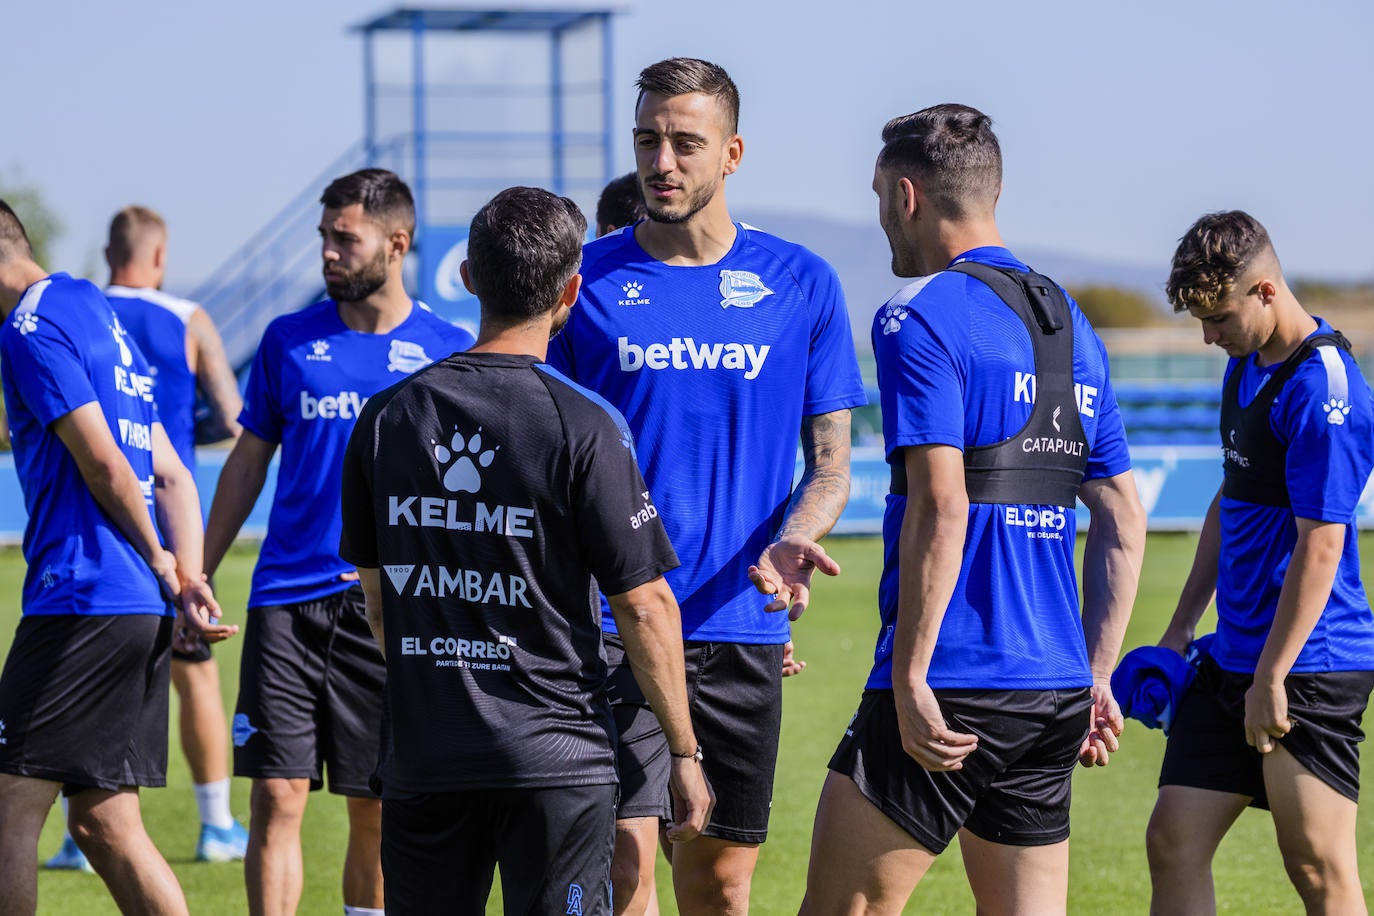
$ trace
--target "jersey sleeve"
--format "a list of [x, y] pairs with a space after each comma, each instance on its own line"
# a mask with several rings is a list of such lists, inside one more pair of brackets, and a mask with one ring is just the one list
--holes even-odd
[[967, 334], [950, 333], [949, 314], [939, 302], [922, 301], [919, 308], [895, 298], [877, 312], [873, 329], [873, 341], [881, 393], [884, 434], [889, 461], [899, 447], [927, 445], [947, 445], [963, 449], [965, 442], [965, 422], [964, 405]]
[[284, 420], [279, 391], [279, 373], [282, 357], [280, 340], [272, 325], [268, 327], [253, 359], [244, 393], [244, 405], [239, 417], [240, 424], [265, 441], [280, 444]]
[[817, 257], [797, 279], [810, 304], [811, 328], [805, 392], [803, 402], [803, 416], [810, 416], [847, 408], [863, 406], [867, 402], [857, 360], [850, 321], [843, 291], [838, 276], [829, 264]]
[[42, 313], [27, 313], [13, 317], [14, 325], [5, 336], [5, 345], [2, 358], [8, 363], [11, 377], [29, 409], [44, 427], [79, 407], [98, 399], [76, 344], [62, 328], [52, 323]]
[[1103, 479], [1117, 476], [1131, 469], [1131, 462], [1123, 420], [1110, 378], [1108, 357], [1105, 347], [1094, 333], [1092, 338], [1104, 371], [1104, 383], [1091, 407], [1095, 415], [1095, 427], [1089, 455], [1084, 473], [1084, 480]]
[[348, 440], [343, 460], [341, 483], [341, 511], [342, 523], [339, 550], [339, 557], [357, 567], [375, 569], [380, 565], [374, 496], [371, 471], [376, 449], [376, 432], [378, 413], [369, 402], [364, 409]]
[[680, 565], [637, 464], [631, 434], [622, 417], [610, 415], [597, 406], [594, 421], [570, 445], [573, 450], [572, 507], [585, 561], [605, 595], [617, 595], [644, 584]]
[[1374, 462], [1374, 406], [1369, 389], [1353, 360], [1338, 347], [1318, 347], [1284, 388], [1271, 416], [1271, 427], [1279, 440], [1287, 445], [1285, 475], [1293, 513], [1299, 517], [1323, 522], [1348, 523], [1353, 521], [1360, 497]]

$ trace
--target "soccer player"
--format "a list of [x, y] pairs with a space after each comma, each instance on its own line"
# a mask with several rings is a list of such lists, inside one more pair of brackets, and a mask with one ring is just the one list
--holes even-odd
[[[105, 255], [111, 277], [105, 293], [121, 323], [148, 359], [155, 382], [153, 392], [162, 423], [183, 464], [195, 469], [195, 444], [237, 437], [242, 404], [237, 382], [212, 319], [199, 305], [161, 292], [166, 266], [168, 235], [165, 222], [158, 213], [139, 205], [121, 209], [111, 221]], [[202, 826], [196, 849], [197, 861], [226, 861], [242, 859], [247, 845], [247, 831], [230, 813], [229, 740], [218, 669], [207, 642], [189, 654], [172, 649], [172, 682], [180, 698], [179, 730], [182, 748], [190, 769]], [[196, 404], [198, 390], [210, 411], [205, 422], [196, 426]]]
[[[673, 850], [675, 896], [683, 913], [745, 912], [759, 845], [766, 837], [781, 714], [781, 672], [790, 623], [807, 607], [812, 572], [840, 572], [816, 541], [829, 531], [846, 503], [849, 485], [849, 409], [865, 402], [842, 291], [834, 271], [816, 254], [729, 218], [724, 181], [742, 161], [738, 89], [723, 68], [696, 59], [669, 59], [641, 72], [634, 135], [638, 179], [650, 218], [591, 243], [584, 250], [582, 294], [567, 327], [550, 346], [549, 363], [605, 397], [625, 415], [638, 443], [641, 468], [683, 565], [666, 576], [681, 604], [689, 680], [694, 683], [692, 717], [718, 803], [704, 838]], [[668, 746], [623, 660], [616, 621], [603, 606], [620, 745], [621, 803], [614, 874], [617, 910], [640, 914], [648, 904], [658, 819], [667, 819]], [[806, 466], [800, 484], [793, 491], [798, 436]]]
[[186, 913], [186, 904], [176, 877], [143, 829], [137, 788], [166, 783], [169, 652], [175, 631], [184, 648], [193, 639], [217, 642], [238, 629], [209, 623], [218, 608], [201, 571], [202, 532], [195, 483], [173, 450], [154, 408], [148, 366], [95, 286], [62, 273], [49, 274], [34, 262], [25, 231], [12, 210], [0, 200], [0, 374], [13, 433], [14, 457], [28, 515], [23, 548], [28, 568], [22, 593], [23, 615], [0, 677], [0, 912], [34, 913], [37, 905], [37, 844], [45, 816], [60, 791], [69, 797], [69, 829], [123, 912]]
[[348, 913], [380, 911], [383, 898], [380, 862], [380, 801], [368, 785], [379, 755], [384, 666], [367, 624], [356, 572], [337, 555], [340, 526], [340, 476], [344, 449], [359, 412], [372, 394], [472, 342], [471, 336], [410, 299], [403, 286], [402, 264], [413, 237], [415, 216], [411, 192], [395, 174], [381, 169], [365, 169], [335, 180], [325, 189], [320, 227], [324, 279], [330, 298], [270, 323], [250, 369], [241, 433], [221, 473], [206, 530], [206, 567], [213, 573], [255, 503], [278, 444], [283, 451], [268, 528], [253, 577], [233, 732], [235, 775], [252, 777], [250, 835], [244, 870], [251, 912], [266, 914], [294, 913], [302, 888], [300, 825], [310, 790], [320, 788], [327, 769], [331, 792], [346, 796], [350, 829], [343, 874], [343, 899]]
[[[1134, 599], [1144, 544], [1145, 514], [1137, 495], [1103, 345], [1073, 301], [1007, 251], [995, 223], [995, 207], [1002, 185], [1001, 154], [989, 117], [967, 106], [948, 103], [894, 119], [885, 126], [873, 184], [897, 277], [918, 277], [879, 309], [872, 330], [892, 487], [884, 517], [884, 568], [879, 587], [881, 627], [862, 702], [832, 758], [816, 817], [803, 913], [899, 913], [921, 877], [956, 834], [979, 913], [1063, 913], [1067, 895], [1070, 780], [1075, 760], [1105, 766], [1124, 723], [1108, 684]], [[1074, 568], [1076, 496], [1092, 511], [1084, 558], [1082, 619]]]
[[1180, 705], [1167, 742], [1159, 783], [1159, 796], [1146, 834], [1155, 913], [1216, 912], [1210, 862], [1224, 834], [1247, 806], [1270, 809], [1286, 870], [1309, 913], [1364, 913], [1365, 905], [1356, 856], [1359, 727], [1374, 680], [1374, 619], [1360, 577], [1355, 511], [1374, 464], [1374, 401], [1345, 339], [1326, 322], [1307, 314], [1287, 284], [1266, 229], [1248, 213], [1233, 211], [1204, 215], [1184, 234], [1174, 255], [1166, 293], [1175, 307], [1201, 321], [1204, 340], [1229, 354], [1219, 419], [1224, 459], [1224, 481], [1207, 514], [1190, 573], [1160, 644], [1183, 654], [1215, 593], [1217, 633]]
[[611, 180], [604, 188], [599, 198], [596, 213], [596, 234], [598, 238], [624, 227], [631, 226], [648, 215], [641, 191], [637, 174], [631, 172]]
[[670, 743], [677, 820], [668, 833], [677, 844], [692, 840], [706, 823], [711, 801], [689, 715], [678, 607], [662, 574], [678, 562], [635, 462], [632, 437], [617, 411], [542, 364], [550, 336], [563, 325], [577, 296], [585, 220], [573, 202], [540, 189], [516, 187], [499, 193], [473, 217], [462, 277], [482, 306], [478, 343], [374, 397], [364, 410], [345, 456], [343, 556], [358, 565], [373, 631], [388, 660], [388, 745], [380, 772], [384, 799], [383, 859], [389, 913], [483, 913], [498, 862], [506, 912], [608, 914], [616, 796], [612, 721], [594, 582], [607, 594], [631, 664]]

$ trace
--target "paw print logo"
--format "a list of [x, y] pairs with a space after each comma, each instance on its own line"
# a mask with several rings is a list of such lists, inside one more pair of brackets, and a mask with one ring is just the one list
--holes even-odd
[[12, 324], [22, 335], [26, 335], [36, 330], [38, 325], [38, 316], [32, 312], [29, 311], [17, 316]]
[[1327, 422], [1332, 425], [1344, 425], [1346, 416], [1350, 413], [1351, 406], [1347, 404], [1344, 399], [1333, 396], [1321, 405], [1322, 409], [1326, 414]]
[[315, 356], [324, 356], [328, 351], [329, 347], [329, 343], [322, 339], [321, 340], [317, 340], [312, 343], [312, 349]]
[[887, 335], [897, 333], [901, 328], [900, 322], [905, 320], [908, 316], [908, 311], [904, 306], [888, 304], [884, 307], [881, 317], [883, 333]]
[[491, 465], [499, 446], [483, 451], [482, 447], [481, 426], [470, 438], [455, 429], [448, 445], [432, 442], [435, 457], [442, 466], [447, 465], [442, 478], [443, 485], [450, 492], [477, 493], [481, 487], [481, 478], [478, 467], [485, 468]]
[[629, 281], [622, 286], [623, 291], [627, 297], [633, 299], [640, 298], [642, 294], [643, 288], [641, 283], [637, 281]]
[[133, 361], [132, 353], [125, 340], [125, 330], [116, 318], [115, 322], [110, 328], [114, 339], [118, 346], [122, 365], [127, 368], [131, 366]]

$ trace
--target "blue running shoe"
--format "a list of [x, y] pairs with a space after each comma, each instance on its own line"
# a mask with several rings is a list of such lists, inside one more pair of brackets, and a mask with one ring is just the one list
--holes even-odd
[[58, 852], [43, 864], [44, 869], [57, 870], [70, 870], [83, 872], [89, 874], [94, 874], [94, 870], [85, 855], [77, 845], [71, 836], [64, 836], [63, 844]]
[[230, 827], [224, 829], [203, 824], [196, 850], [196, 860], [204, 862], [226, 862], [242, 860], [245, 856], [248, 842], [248, 830], [235, 820]]

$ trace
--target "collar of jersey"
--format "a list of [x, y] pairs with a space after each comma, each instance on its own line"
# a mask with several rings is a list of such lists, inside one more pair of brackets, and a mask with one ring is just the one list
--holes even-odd
[[998, 267], [1004, 267], [1024, 272], [1029, 270], [1028, 266], [1013, 256], [1009, 249], [999, 246], [981, 246], [964, 252], [952, 260], [946, 269], [964, 261], [974, 261]]

